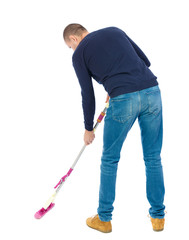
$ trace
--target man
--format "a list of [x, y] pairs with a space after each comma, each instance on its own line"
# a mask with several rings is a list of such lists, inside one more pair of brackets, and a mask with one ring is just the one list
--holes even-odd
[[103, 85], [108, 94], [109, 106], [106, 116], [104, 125], [103, 146], [103, 152], [101, 160], [101, 173], [98, 214], [93, 217], [87, 219], [87, 226], [103, 232], [112, 232], [111, 218], [112, 220], [113, 203], [115, 199], [115, 192], [117, 168], [120, 157], [120, 152], [124, 141], [135, 120], [138, 118], [140, 128], [146, 172], [146, 188], [148, 200], [151, 206], [149, 213], [154, 231], [160, 231], [164, 229], [164, 184], [163, 173], [160, 156], [161, 152], [163, 132], [162, 117], [162, 107], [160, 90], [158, 85], [157, 78], [149, 69], [150, 63], [148, 59], [139, 47], [121, 30], [115, 27], [106, 28], [90, 33], [84, 27], [79, 24], [70, 24], [64, 29], [63, 36], [68, 47], [74, 50], [73, 59], [73, 65], [81, 87], [82, 101], [85, 127], [84, 140], [86, 145], [91, 144], [95, 137], [93, 130], [93, 121], [95, 110], [95, 100], [92, 79], [93, 78], [99, 83]]

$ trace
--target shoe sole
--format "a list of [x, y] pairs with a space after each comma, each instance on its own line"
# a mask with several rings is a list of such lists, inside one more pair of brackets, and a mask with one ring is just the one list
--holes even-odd
[[111, 233], [112, 231], [113, 230], [107, 231], [102, 231], [98, 229], [92, 227], [88, 225], [87, 224], [88, 227], [94, 230], [99, 231], [103, 233]]
[[157, 230], [153, 229], [153, 231], [158, 232], [160, 232], [164, 230], [164, 227], [163, 229]]

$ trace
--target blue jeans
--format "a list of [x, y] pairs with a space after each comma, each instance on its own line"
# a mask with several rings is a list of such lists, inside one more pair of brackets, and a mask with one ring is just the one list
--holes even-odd
[[147, 198], [151, 206], [149, 213], [152, 218], [164, 218], [164, 212], [165, 206], [163, 205], [165, 192], [164, 185], [163, 173], [160, 154], [161, 154], [163, 132], [162, 113], [162, 107], [161, 96], [159, 86], [149, 88], [139, 91], [118, 96], [109, 100], [109, 107], [105, 119], [103, 141], [104, 143], [103, 148], [103, 152], [101, 160], [101, 173], [99, 197], [99, 201], [98, 214], [101, 221], [109, 221], [112, 219], [113, 203], [115, 199], [115, 193], [117, 170], [121, 149], [124, 142], [129, 131], [137, 118], [138, 120], [141, 131], [141, 136], [146, 174], [146, 190]]

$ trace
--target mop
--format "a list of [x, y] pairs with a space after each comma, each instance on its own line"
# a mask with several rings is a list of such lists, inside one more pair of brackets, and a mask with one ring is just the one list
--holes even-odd
[[[54, 188], [56, 189], [52, 195], [40, 210], [36, 212], [34, 216], [36, 219], [40, 219], [41, 218], [54, 207], [55, 203], [54, 202], [57, 195], [63, 185], [72, 172], [80, 157], [84, 151], [86, 147], [85, 143], [84, 145], [80, 151], [78, 155], [66, 175], [64, 175], [56, 185]], [[94, 133], [95, 132], [100, 122], [101, 122], [105, 115], [108, 107], [109, 105], [109, 103], [107, 103], [106, 106], [99, 116], [95, 125], [93, 129]]]

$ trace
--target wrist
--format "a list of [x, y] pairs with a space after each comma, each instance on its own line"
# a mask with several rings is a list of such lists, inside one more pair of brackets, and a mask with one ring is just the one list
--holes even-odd
[[85, 132], [90, 132], [88, 133], [93, 132], [93, 130], [89, 130], [85, 129]]

